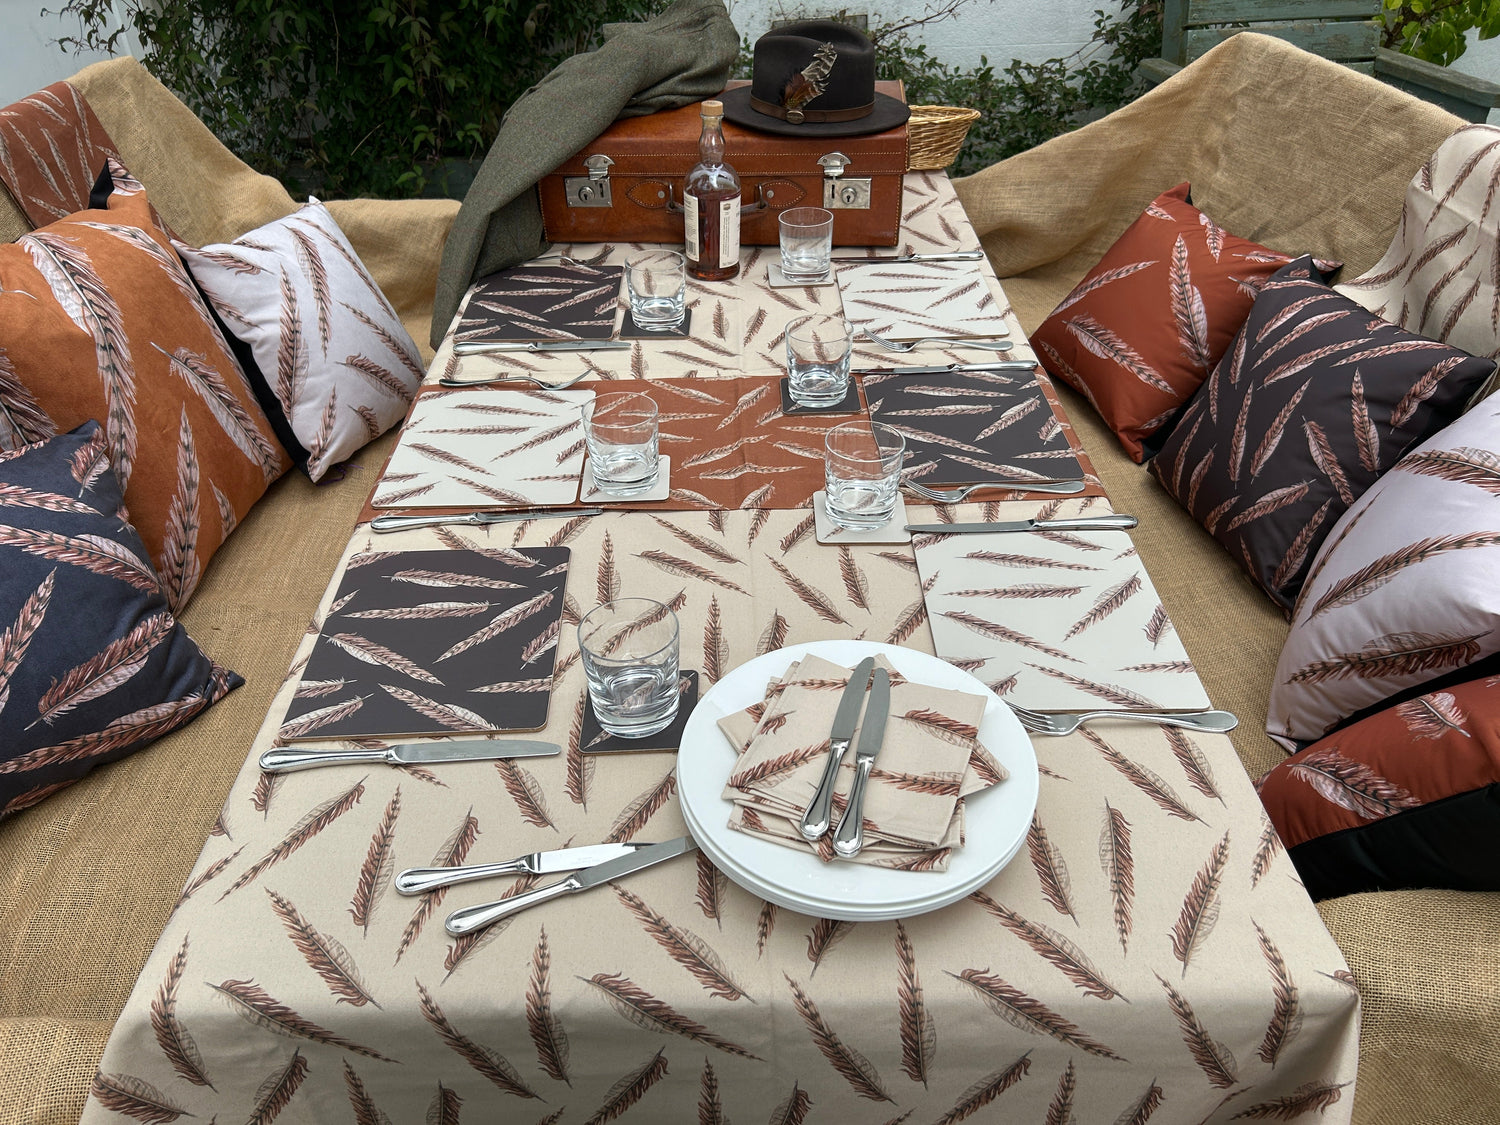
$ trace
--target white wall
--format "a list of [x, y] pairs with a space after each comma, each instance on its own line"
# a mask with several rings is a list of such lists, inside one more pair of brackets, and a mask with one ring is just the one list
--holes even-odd
[[[976, 66], [983, 55], [998, 69], [1014, 58], [1036, 61], [1068, 55], [1090, 41], [1095, 8], [1115, 8], [1114, 0], [973, 0], [962, 8], [957, 18], [927, 25], [918, 33], [932, 54], [955, 66]], [[71, 55], [54, 42], [63, 34], [77, 34], [76, 21], [55, 15], [42, 17], [41, 8], [62, 3], [55, 0], [0, 0], [0, 105], [8, 104], [73, 73], [102, 54]], [[768, 29], [772, 19], [843, 11], [868, 13], [872, 24], [890, 23], [927, 9], [894, 0], [831, 0], [726, 0], [738, 31], [752, 41]], [[1454, 68], [1500, 83], [1500, 38], [1482, 43], [1471, 36], [1471, 46]], [[132, 38], [122, 49], [129, 54], [137, 49]], [[1490, 120], [1500, 120], [1500, 110]]]
[[[973, 0], [962, 7], [956, 17], [923, 26], [913, 36], [926, 44], [931, 54], [954, 66], [974, 67], [983, 55], [998, 69], [1015, 58], [1036, 62], [1069, 54], [1088, 42], [1093, 32], [1094, 9], [1119, 10], [1114, 0], [1054, 0], [1048, 4], [1030, 0]], [[867, 14], [870, 27], [903, 22], [941, 6], [933, 2], [925, 5], [880, 0], [727, 0], [732, 18], [741, 35], [753, 41], [769, 29], [772, 19], [809, 18], [836, 14], [843, 9], [852, 15]]]
[[[76, 19], [57, 15], [44, 16], [40, 14], [43, 6], [53, 9], [61, 5], [61, 0], [0, 0], [0, 105], [6, 105], [56, 81], [66, 78], [89, 63], [108, 56], [101, 52], [75, 55], [60, 48], [55, 40], [64, 35], [78, 35], [79, 31]], [[134, 53], [136, 45], [133, 39], [122, 49], [122, 53]]]

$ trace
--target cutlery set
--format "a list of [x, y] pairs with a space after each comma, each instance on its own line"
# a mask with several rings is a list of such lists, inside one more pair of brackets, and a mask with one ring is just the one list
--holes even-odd
[[833, 846], [836, 853], [846, 858], [857, 856], [863, 847], [863, 804], [870, 771], [882, 745], [889, 703], [889, 674], [883, 669], [873, 669], [873, 657], [867, 657], [856, 666], [842, 694], [830, 732], [830, 752], [821, 780], [799, 824], [799, 831], [810, 843], [821, 839], [829, 830], [836, 779], [858, 723], [868, 684], [869, 702], [864, 725], [856, 751], [856, 775], [843, 816], [834, 834]]

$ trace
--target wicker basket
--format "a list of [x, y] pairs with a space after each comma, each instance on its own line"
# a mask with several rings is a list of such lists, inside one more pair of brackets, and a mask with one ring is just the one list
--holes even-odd
[[972, 123], [981, 116], [978, 110], [958, 107], [914, 105], [910, 109], [910, 118], [908, 124], [908, 171], [943, 170], [954, 161]]

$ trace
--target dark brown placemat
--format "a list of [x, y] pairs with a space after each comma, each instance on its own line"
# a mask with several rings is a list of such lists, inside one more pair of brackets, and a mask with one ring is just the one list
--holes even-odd
[[555, 548], [370, 552], [351, 557], [278, 735], [278, 741], [534, 730], [546, 725], [570, 550]]
[[918, 377], [868, 374], [863, 381], [871, 417], [901, 432], [907, 441], [906, 477], [934, 487], [1012, 481], [1018, 478], [1080, 480], [1084, 472], [1067, 434], [1033, 372], [954, 372]]
[[614, 331], [623, 274], [622, 266], [592, 266], [560, 262], [541, 265], [524, 265], [497, 272], [479, 280], [454, 333], [455, 342], [610, 338]]

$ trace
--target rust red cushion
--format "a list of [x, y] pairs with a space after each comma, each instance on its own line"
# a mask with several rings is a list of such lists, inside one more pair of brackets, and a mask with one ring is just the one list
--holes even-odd
[[1406, 700], [1323, 738], [1274, 767], [1257, 783], [1262, 801], [1313, 899], [1368, 891], [1426, 887], [1500, 891], [1500, 866], [1493, 861], [1500, 848], [1500, 677], [1488, 676]]
[[1191, 203], [1188, 183], [1183, 183], [1156, 198], [1032, 336], [1030, 341], [1044, 367], [1087, 397], [1133, 459], [1140, 463], [1148, 454], [1142, 443], [1164, 427], [1212, 371], [1248, 314], [1261, 283], [1291, 258], [1225, 231]]
[[251, 506], [290, 465], [244, 375], [153, 214], [138, 181], [116, 179], [105, 209], [84, 210], [0, 247], [0, 409], [8, 418], [0, 427], [0, 448], [40, 440], [94, 419], [103, 426], [131, 518], [149, 552], [174, 612], [186, 604], [208, 560]]

